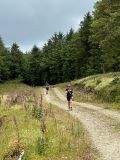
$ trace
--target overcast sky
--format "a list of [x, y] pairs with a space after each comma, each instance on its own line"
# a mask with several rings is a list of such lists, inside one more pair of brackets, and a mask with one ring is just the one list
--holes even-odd
[[94, 3], [98, 0], [0, 0], [0, 35], [4, 41], [4, 42], [7, 46], [9, 46], [14, 42], [18, 43], [22, 51], [30, 50], [34, 44], [38, 45], [39, 47], [43, 45], [51, 36], [54, 32], [56, 32], [60, 31], [64, 33], [66, 33], [72, 27], [76, 30], [79, 26], [80, 21], [82, 20], [84, 16], [88, 11], [92, 11], [93, 9]]

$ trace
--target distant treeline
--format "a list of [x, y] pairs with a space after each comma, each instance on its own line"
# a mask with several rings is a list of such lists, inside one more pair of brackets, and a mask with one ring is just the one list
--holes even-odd
[[40, 49], [35, 45], [30, 52], [25, 54], [20, 51], [19, 47], [15, 42], [9, 50], [5, 47], [1, 38], [0, 41], [0, 83], [5, 81], [19, 78], [24, 82], [31, 85], [42, 85], [47, 81], [52, 84], [63, 82], [99, 73], [103, 73], [115, 71], [120, 71], [120, 0], [103, 0], [96, 3], [94, 12], [92, 14], [88, 13], [85, 15], [84, 19], [80, 24], [79, 30], [75, 32], [71, 27], [70, 31], [66, 34], [60, 32], [53, 35], [43, 47], [44, 48]]

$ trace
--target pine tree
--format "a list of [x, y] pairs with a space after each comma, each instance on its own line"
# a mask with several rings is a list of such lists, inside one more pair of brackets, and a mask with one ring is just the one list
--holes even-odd
[[101, 61], [102, 61], [101, 65], [104, 71], [108, 72], [109, 71], [119, 71], [120, 69], [120, 49], [119, 45], [120, 33], [120, 8], [120, 2], [117, 0], [103, 0], [101, 1], [96, 3], [95, 9], [93, 22], [92, 25], [92, 40], [97, 43], [101, 52]]
[[19, 46], [15, 43], [14, 42], [11, 48], [11, 49], [10, 53], [11, 51], [10, 59], [10, 67], [11, 75], [11, 79], [21, 78], [22, 74], [23, 66], [23, 58], [22, 53], [19, 48]]
[[9, 56], [8, 51], [5, 47], [2, 39], [0, 36], [0, 82], [4, 82], [4, 81], [9, 79], [10, 73], [8, 61], [8, 54]]
[[37, 46], [33, 46], [32, 50], [30, 54], [29, 65], [30, 69], [29, 67], [29, 77], [30, 81], [29, 81], [31, 85], [40, 85], [41, 84], [41, 80], [40, 73], [41, 69], [40, 62], [41, 64], [40, 53], [41, 53], [38, 47]]

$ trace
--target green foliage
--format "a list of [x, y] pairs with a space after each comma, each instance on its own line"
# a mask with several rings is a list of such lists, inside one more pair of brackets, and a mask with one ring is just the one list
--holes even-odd
[[105, 103], [108, 107], [106, 108], [111, 108], [118, 109], [119, 111], [120, 107], [120, 72], [112, 72], [114, 73], [104, 74], [100, 74], [92, 76], [87, 77], [76, 81], [73, 81], [74, 86], [76, 89], [74, 90], [78, 91], [74, 94], [76, 94], [76, 100], [83, 101], [85, 102], [88, 101], [92, 103], [97, 102], [101, 103]]
[[118, 78], [114, 78], [112, 82], [107, 86], [100, 90], [100, 94], [102, 99], [108, 102], [114, 102], [119, 103], [120, 101], [120, 79]]
[[96, 82], [96, 86], [100, 84], [102, 82], [99, 78]]
[[36, 142], [36, 150], [37, 154], [42, 155], [40, 154], [44, 153], [45, 150], [47, 146], [46, 141], [43, 137], [39, 137]]
[[8, 60], [9, 54], [6, 48], [5, 47], [3, 42], [1, 38], [0, 39], [0, 83], [3, 82], [8, 79], [10, 75], [9, 64]]
[[101, 52], [100, 59], [101, 57], [101, 65], [104, 70], [104, 71], [108, 72], [109, 71], [116, 71], [120, 70], [120, 49], [119, 45], [120, 33], [120, 22], [119, 24], [120, 18], [120, 2], [117, 0], [116, 1], [110, 0], [103, 0], [98, 2], [97, 2], [95, 6], [94, 18], [92, 24], [92, 38], [93, 42], [98, 44], [100, 52]]
[[19, 46], [15, 43], [14, 42], [11, 48], [10, 57], [10, 71], [11, 73], [10, 78], [12, 79], [21, 78], [23, 70], [23, 66], [24, 62], [23, 64], [23, 58], [22, 53], [19, 49]]
[[32, 109], [32, 116], [38, 119], [39, 120], [42, 118], [43, 112], [41, 107], [37, 107], [37, 105], [35, 108], [35, 105]]

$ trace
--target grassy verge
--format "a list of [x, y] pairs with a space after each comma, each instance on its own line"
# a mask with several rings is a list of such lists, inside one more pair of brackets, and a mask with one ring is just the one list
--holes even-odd
[[[16, 83], [14, 87], [14, 83], [4, 84], [0, 86], [2, 93], [0, 107], [0, 139], [1, 137], [0, 145], [0, 159], [7, 160], [15, 160], [22, 150], [26, 151], [22, 160], [58, 160], [62, 159], [73, 160], [91, 160], [95, 159], [95, 154], [94, 149], [90, 147], [90, 141], [88, 137], [87, 133], [78, 120], [73, 118], [67, 113], [60, 109], [54, 106], [46, 104], [45, 102], [42, 102], [38, 88], [32, 88], [28, 86]], [[15, 90], [17, 86], [17, 91]], [[9, 101], [6, 99], [9, 98]], [[12, 97], [16, 97], [15, 99]]]
[[[116, 73], [103, 74], [91, 76], [78, 80], [72, 81], [73, 86], [74, 90], [74, 100], [78, 101], [79, 102], [88, 102], [92, 104], [96, 104], [100, 106], [105, 108], [110, 109], [120, 110], [120, 72]], [[57, 85], [63, 90], [65, 90], [66, 84], [67, 83], [62, 83], [64, 84]]]
[[20, 92], [25, 91], [27, 90], [28, 91], [32, 89], [33, 88], [19, 82], [19, 80], [15, 80], [13, 81], [8, 81], [3, 84], [0, 84], [0, 93], [1, 95], [7, 93], [8, 94], [12, 94], [13, 92], [17, 92], [20, 91], [18, 92], [22, 91]]

